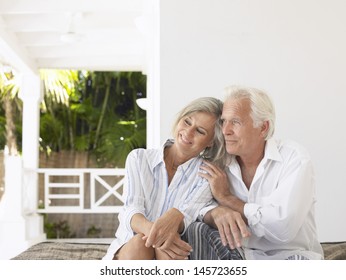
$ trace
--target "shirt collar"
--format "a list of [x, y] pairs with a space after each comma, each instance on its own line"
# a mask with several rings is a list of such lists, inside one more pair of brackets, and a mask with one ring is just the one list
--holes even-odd
[[161, 147], [159, 150], [159, 153], [156, 153], [152, 161], [149, 162], [151, 170], [152, 170], [157, 166], [162, 163], [164, 163], [164, 151], [165, 147], [170, 146], [174, 144], [174, 140], [172, 139], [168, 139]]
[[[164, 150], [165, 148], [174, 144], [174, 139], [168, 139], [162, 146], [157, 154], [156, 152], [154, 157], [152, 161], [149, 162], [151, 170], [154, 170], [155, 167], [161, 164], [164, 164]], [[179, 166], [185, 170], [190, 166], [191, 162], [195, 161], [196, 160], [202, 160], [202, 158], [198, 157], [194, 157]]]
[[[267, 162], [267, 160], [281, 161], [283, 160], [279, 150], [280, 148], [280, 142], [272, 138], [271, 138], [267, 140], [265, 146], [264, 158], [262, 160], [260, 164]], [[229, 166], [234, 166], [234, 164], [238, 165], [238, 163], [235, 156], [231, 156], [231, 160]]]
[[279, 150], [280, 146], [280, 142], [272, 138], [271, 138], [266, 141], [264, 160], [265, 159], [267, 159], [277, 161], [281, 161], [283, 160]]

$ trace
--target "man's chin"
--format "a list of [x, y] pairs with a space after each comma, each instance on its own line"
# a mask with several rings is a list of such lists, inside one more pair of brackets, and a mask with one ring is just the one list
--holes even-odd
[[232, 143], [226, 143], [226, 147], [225, 145], [226, 150], [228, 153], [233, 154], [235, 151], [236, 153], [237, 148], [236, 144]]

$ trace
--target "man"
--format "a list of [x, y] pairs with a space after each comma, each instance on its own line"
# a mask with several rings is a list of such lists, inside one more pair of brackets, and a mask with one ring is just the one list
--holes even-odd
[[204, 223], [198, 222], [192, 224], [187, 230], [187, 240], [193, 248], [192, 259], [323, 259], [323, 251], [317, 236], [315, 218], [315, 188], [312, 162], [306, 150], [296, 143], [291, 141], [279, 141], [272, 138], [275, 127], [275, 112], [273, 104], [267, 94], [257, 89], [233, 86], [226, 89], [228, 95], [224, 103], [222, 116], [224, 137], [227, 152], [230, 156], [230, 162], [225, 172], [216, 166], [206, 162], [200, 175], [209, 181], [213, 195], [218, 204], [205, 209], [202, 213]]

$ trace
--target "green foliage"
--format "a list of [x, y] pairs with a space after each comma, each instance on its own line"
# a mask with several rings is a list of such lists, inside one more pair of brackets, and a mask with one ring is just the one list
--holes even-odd
[[100, 238], [100, 236], [99, 236], [102, 231], [102, 229], [100, 228], [96, 228], [93, 224], [92, 226], [88, 228], [87, 233], [87, 237], [90, 238]]
[[61, 73], [52, 75], [59, 81], [47, 77], [49, 73], [42, 74], [49, 82], [45, 83], [45, 95], [41, 113], [41, 149], [49, 151], [69, 150], [86, 151], [95, 157], [100, 167], [106, 166], [123, 167], [127, 155], [132, 149], [146, 146], [146, 113], [136, 105], [136, 99], [146, 96], [146, 77], [138, 72], [80, 72], [74, 71], [65, 73], [68, 79], [64, 77], [64, 70], [57, 70]]
[[[146, 146], [146, 113], [137, 106], [136, 99], [146, 97], [146, 76], [138, 72], [96, 72], [69, 70], [42, 70], [40, 74], [43, 81], [44, 96], [40, 108], [40, 149], [48, 154], [52, 151], [68, 150], [87, 151], [91, 156], [95, 157], [100, 167], [106, 166], [123, 167], [128, 153], [133, 149]], [[0, 109], [0, 144], [2, 148], [10, 140], [15, 142], [19, 150], [21, 150], [22, 114], [22, 103], [19, 97], [20, 90], [15, 76], [0, 72], [0, 98], [3, 105]], [[8, 137], [12, 134], [16, 137]]]
[[3, 148], [6, 144], [6, 120], [4, 110], [1, 105], [0, 112], [0, 148], [3, 149]]
[[14, 69], [7, 68], [9, 69], [1, 69], [0, 74], [0, 99], [1, 103], [0, 110], [0, 144], [2, 148], [7, 145], [10, 154], [17, 154], [21, 141], [22, 102], [18, 97], [19, 90], [18, 86], [19, 82], [16, 77]]
[[[101, 139], [100, 144], [98, 148], [95, 152], [97, 156], [98, 162], [102, 165], [108, 164], [110, 166], [120, 166], [124, 166], [126, 157], [130, 151], [136, 148], [141, 147], [145, 147], [146, 143], [146, 121], [144, 118], [136, 121], [120, 121], [109, 126], [105, 129]], [[108, 163], [112, 163], [111, 165]]]
[[71, 233], [70, 227], [67, 221], [65, 220], [54, 223], [50, 223], [52, 222], [45, 221], [44, 226], [44, 232], [45, 232], [48, 239], [70, 238], [75, 238], [76, 234], [75, 233]]

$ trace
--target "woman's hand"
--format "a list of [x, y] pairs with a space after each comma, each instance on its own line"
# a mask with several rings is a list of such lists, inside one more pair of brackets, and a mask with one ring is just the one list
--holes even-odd
[[164, 259], [175, 260], [184, 260], [188, 259], [188, 257], [192, 249], [192, 248], [189, 244], [182, 240], [179, 234], [175, 233], [173, 240], [170, 244], [169, 246], [165, 243], [160, 247], [156, 249], [155, 250], [156, 259], [160, 259], [160, 260]]
[[213, 197], [219, 202], [224, 199], [228, 196], [231, 195], [230, 190], [229, 184], [229, 180], [227, 175], [226, 172], [217, 166], [207, 161], [203, 161], [203, 163], [200, 167], [200, 168], [202, 172], [199, 172], [199, 175], [207, 180], [208, 180]]
[[180, 260], [187, 259], [192, 249], [190, 245], [181, 239], [179, 232], [183, 230], [183, 222], [184, 216], [178, 209], [172, 208], [165, 213], [152, 224], [149, 234], [142, 239], [146, 241], [145, 246], [155, 248], [156, 256], [157, 259], [173, 259]]
[[178, 210], [176, 208], [172, 208], [166, 212], [159, 218], [154, 222], [149, 233], [149, 235], [145, 236], [146, 241], [145, 245], [147, 247], [160, 248], [164, 243], [168, 248], [173, 242], [177, 233], [182, 230], [183, 226], [183, 221], [184, 217], [182, 213]]

